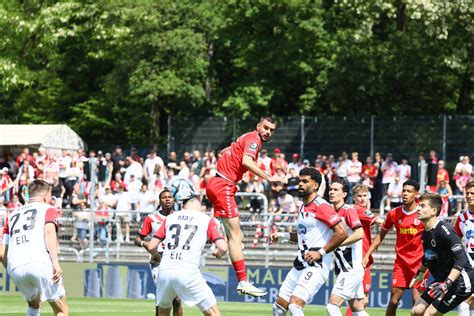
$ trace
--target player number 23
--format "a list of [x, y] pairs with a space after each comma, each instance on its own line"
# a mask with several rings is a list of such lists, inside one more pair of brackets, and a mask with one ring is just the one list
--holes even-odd
[[37, 211], [36, 209], [29, 209], [22, 213], [22, 214], [18, 213], [12, 216], [11, 219], [12, 224], [11, 227], [11, 237], [15, 234], [20, 233], [21, 229], [17, 228], [16, 230], [15, 227], [21, 217], [22, 217], [22, 221], [25, 216], [27, 217], [24, 219], [26, 222], [23, 226], [19, 226], [22, 227], [24, 231], [32, 230], [35, 226], [35, 222]]

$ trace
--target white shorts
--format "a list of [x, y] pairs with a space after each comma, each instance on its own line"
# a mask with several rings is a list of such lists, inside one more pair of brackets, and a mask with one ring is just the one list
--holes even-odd
[[291, 296], [295, 296], [304, 300], [306, 304], [310, 303], [315, 295], [328, 278], [329, 273], [321, 268], [319, 267], [308, 267], [301, 270], [298, 270], [293, 267], [286, 277], [279, 291], [278, 295], [288, 302], [289, 302]]
[[158, 281], [159, 271], [159, 262], [158, 264], [154, 264], [150, 263], [150, 268], [152, 277], [155, 284], [156, 285]]
[[58, 300], [65, 295], [65, 290], [61, 279], [57, 284], [52, 281], [53, 273], [52, 265], [43, 263], [31, 263], [14, 268], [9, 274], [10, 274], [13, 281], [27, 301], [32, 301], [40, 295], [42, 303], [43, 301], [53, 302]]
[[331, 295], [336, 295], [342, 298], [347, 301], [353, 299], [361, 299], [365, 297], [363, 289], [363, 283], [364, 271], [351, 271], [349, 272], [340, 272], [336, 279], [334, 286], [332, 290]]
[[198, 305], [201, 311], [206, 311], [216, 304], [216, 298], [199, 270], [160, 269], [158, 278], [156, 296], [156, 305], [163, 308], [170, 308], [174, 298], [179, 297], [186, 305], [191, 306]]

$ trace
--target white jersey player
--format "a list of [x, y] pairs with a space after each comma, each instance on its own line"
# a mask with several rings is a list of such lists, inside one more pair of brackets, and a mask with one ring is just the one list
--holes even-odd
[[205, 315], [220, 315], [216, 302], [216, 298], [200, 272], [199, 265], [201, 254], [208, 239], [215, 243], [216, 247], [215, 256], [219, 257], [227, 253], [227, 244], [221, 235], [216, 221], [200, 211], [201, 205], [198, 199], [194, 197], [194, 191], [191, 184], [185, 184], [183, 179], [178, 179], [179, 185], [171, 185], [175, 188], [174, 196], [175, 200], [184, 202], [184, 207], [181, 211], [169, 215], [154, 236], [150, 242], [144, 242], [144, 247], [154, 256], [159, 256], [157, 249], [160, 243], [164, 243], [164, 249], [160, 263], [158, 280], [159, 286], [156, 293], [156, 303], [159, 308], [159, 315], [169, 315], [172, 301], [177, 295], [185, 303], [190, 306], [197, 305]]
[[335, 259], [335, 272], [337, 277], [326, 307], [329, 316], [341, 316], [340, 306], [347, 300], [354, 316], [359, 316], [366, 315], [364, 304], [365, 295], [363, 289], [363, 283], [364, 269], [362, 263], [362, 239], [364, 235], [361, 223], [356, 210], [351, 206], [345, 204], [345, 198], [347, 197], [349, 188], [345, 180], [341, 178], [336, 178], [331, 182], [329, 193], [329, 198], [335, 209], [342, 219], [349, 235], [339, 247], [334, 251]]
[[[135, 240], [135, 245], [143, 247], [145, 238], [151, 235], [152, 236], [156, 233], [167, 217], [173, 210], [174, 204], [174, 197], [169, 189], [165, 188], [159, 195], [159, 199], [160, 205], [157, 211], [146, 216], [139, 232]], [[152, 257], [150, 257], [150, 268], [155, 285], [157, 285], [159, 269], [159, 260], [151, 261]], [[183, 315], [180, 297], [176, 297], [172, 302], [173, 308], [173, 315], [178, 316]], [[160, 243], [157, 249], [161, 256], [164, 249], [163, 247], [163, 243]], [[156, 315], [159, 315], [159, 307], [156, 305]]]
[[57, 228], [56, 219], [56, 210], [46, 203], [51, 200], [51, 186], [43, 180], [34, 180], [29, 186], [30, 202], [24, 206], [17, 208], [9, 214], [4, 232], [5, 258], [7, 270], [15, 284], [28, 302], [28, 309], [27, 316], [39, 315], [41, 302], [48, 301], [56, 315], [68, 315], [68, 309], [65, 298], [65, 291], [62, 281], [62, 271], [59, 264], [57, 252], [58, 242], [56, 232]]
[[287, 315], [288, 309], [292, 315], [304, 315], [303, 310], [304, 306], [312, 301], [314, 296], [328, 279], [331, 262], [330, 252], [337, 248], [348, 237], [341, 218], [330, 204], [318, 196], [318, 190], [322, 177], [318, 170], [314, 168], [303, 168], [300, 172], [300, 179], [298, 192], [304, 203], [299, 209], [297, 221], [297, 232], [271, 234], [272, 241], [277, 241], [281, 237], [297, 243], [299, 251], [292, 268], [286, 277], [280, 289], [276, 301], [273, 306], [273, 316]]

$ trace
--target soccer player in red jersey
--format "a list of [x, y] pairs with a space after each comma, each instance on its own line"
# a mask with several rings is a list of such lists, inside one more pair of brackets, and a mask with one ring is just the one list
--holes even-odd
[[[354, 206], [361, 222], [364, 233], [362, 248], [363, 256], [367, 253], [372, 241], [371, 234], [371, 226], [375, 224], [380, 226], [384, 223], [380, 217], [375, 215], [367, 208], [369, 204], [369, 188], [365, 185], [359, 184], [353, 187]], [[365, 295], [364, 306], [366, 307], [368, 303], [368, 297], [371, 286], [371, 276], [370, 265], [374, 262], [371, 255], [367, 264], [365, 267], [365, 271], [363, 279], [363, 290]], [[352, 311], [350, 307], [346, 311], [346, 316], [352, 315]]]
[[[396, 256], [392, 280], [392, 287], [390, 300], [387, 307], [386, 314], [388, 316], [396, 315], [397, 307], [405, 289], [408, 289], [411, 281], [415, 276], [422, 262], [423, 256], [423, 249], [421, 237], [424, 229], [423, 223], [417, 217], [417, 207], [416, 198], [419, 191], [419, 184], [414, 180], [408, 180], [404, 182], [402, 194], [403, 205], [393, 209], [388, 212], [384, 223], [380, 232], [376, 237], [365, 255], [363, 260], [364, 266], [368, 265], [370, 256], [380, 245], [386, 236], [389, 230], [395, 227], [396, 231]], [[415, 302], [419, 299], [423, 284], [421, 281], [413, 287], [413, 301]]]
[[206, 189], [206, 194], [209, 200], [214, 205], [214, 216], [221, 219], [225, 227], [229, 240], [229, 251], [231, 260], [239, 282], [237, 289], [238, 294], [245, 294], [253, 296], [261, 296], [266, 295], [266, 292], [257, 288], [250, 283], [247, 278], [243, 253], [242, 248], [242, 239], [238, 209], [234, 198], [237, 190], [236, 183], [240, 181], [245, 172], [250, 171], [256, 175], [271, 182], [286, 182], [286, 179], [278, 176], [270, 176], [260, 169], [257, 163], [258, 156], [262, 143], [266, 142], [270, 139], [276, 128], [276, 121], [269, 117], [262, 117], [257, 125], [255, 130], [241, 136], [228, 147], [222, 151], [222, 155], [217, 164], [217, 172], [216, 176], [210, 179]]

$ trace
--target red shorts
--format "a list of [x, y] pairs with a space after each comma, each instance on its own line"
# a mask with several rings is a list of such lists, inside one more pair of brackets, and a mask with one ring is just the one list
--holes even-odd
[[237, 191], [237, 187], [230, 181], [220, 177], [216, 176], [209, 180], [206, 189], [206, 194], [209, 200], [213, 204], [214, 210], [214, 217], [226, 218], [230, 218], [239, 217], [239, 212], [235, 200], [235, 194]]
[[363, 283], [363, 289], [364, 293], [368, 293], [370, 292], [371, 284], [371, 272], [370, 267], [367, 267], [365, 271], [362, 283]]
[[[392, 287], [403, 288], [408, 289], [411, 281], [415, 276], [418, 270], [413, 270], [407, 267], [403, 267], [399, 264], [395, 264], [392, 279]], [[424, 291], [426, 287], [428, 276], [429, 278], [429, 273], [426, 273], [423, 280], [416, 283], [413, 287], [420, 290], [420, 291]]]

